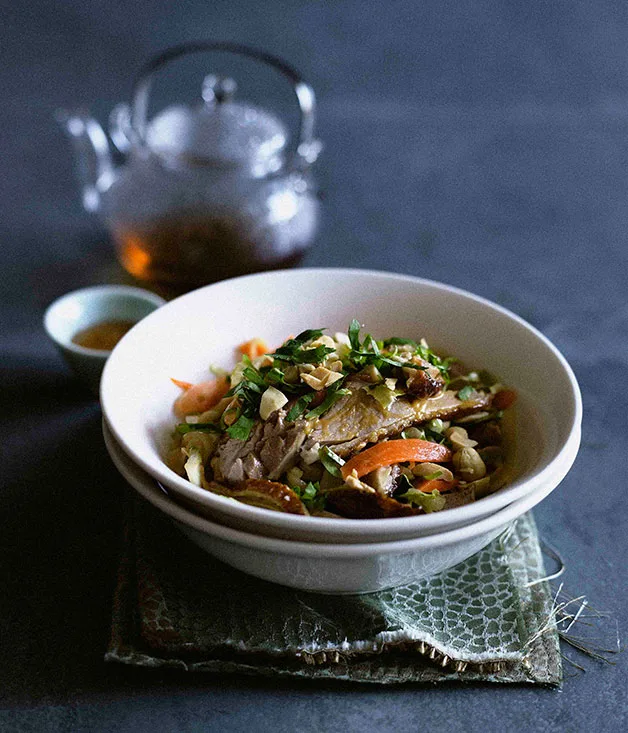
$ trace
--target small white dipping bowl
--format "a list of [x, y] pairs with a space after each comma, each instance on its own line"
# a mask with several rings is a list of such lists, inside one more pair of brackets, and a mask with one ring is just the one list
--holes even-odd
[[166, 302], [163, 298], [146, 290], [129, 286], [104, 285], [85, 288], [71, 292], [54, 301], [47, 309], [44, 315], [44, 326], [48, 335], [77, 376], [94, 392], [98, 393], [100, 380], [102, 371], [111, 351], [83, 347], [73, 342], [73, 337], [79, 332], [89, 327], [105, 321], [114, 320], [124, 320], [138, 322]]
[[178, 505], [161, 490], [155, 480], [128, 457], [103, 422], [103, 433], [107, 450], [120, 473], [137, 492], [155, 507], [173, 520], [176, 526], [193, 542], [205, 551], [229, 565], [258, 578], [306, 591], [333, 594], [351, 594], [372, 592], [411, 583], [443, 571], [465, 560], [486, 546], [510, 524], [543, 499], [553, 489], [542, 485], [522, 499], [474, 524], [434, 535], [393, 542], [357, 544], [327, 544], [292, 541], [248, 533], [207, 520]]
[[[101, 402], [104, 416], [117, 441], [130, 458], [167, 488], [173, 497], [216, 521], [245, 531], [295, 540], [343, 543], [393, 541], [431, 534], [468, 524], [489, 515], [543, 487], [554, 489], [569, 471], [578, 450], [582, 409], [579, 389], [574, 374], [562, 355], [541, 333], [514, 314], [486, 300], [450, 286], [413, 277], [379, 272], [344, 269], [299, 269], [246, 276], [204, 287], [170, 302], [137, 325], [115, 349], [104, 370], [101, 386]], [[357, 520], [295, 516], [250, 506], [200, 489], [170, 470], [163, 462], [177, 421], [171, 408], [180, 391], [171, 381], [171, 377], [190, 382], [211, 379], [210, 364], [232, 368], [237, 345], [257, 336], [273, 347], [306, 328], [327, 328], [330, 332], [345, 331], [354, 316], [377, 338], [396, 336], [418, 339], [425, 336], [430, 346], [462, 360], [469, 368], [488, 369], [520, 396], [515, 410], [517, 455], [516, 476], [507, 487], [472, 504], [428, 515], [389, 519]]]

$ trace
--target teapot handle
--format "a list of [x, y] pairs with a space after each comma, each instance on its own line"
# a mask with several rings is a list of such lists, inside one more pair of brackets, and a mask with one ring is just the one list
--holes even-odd
[[281, 73], [291, 82], [300, 110], [300, 115], [296, 145], [290, 158], [285, 164], [288, 169], [303, 171], [316, 160], [322, 146], [319, 140], [314, 139], [315, 97], [313, 89], [304, 81], [296, 70], [282, 59], [266, 52], [249, 46], [227, 42], [219, 42], [197, 41], [176, 46], [166, 50], [148, 61], [141, 70], [134, 85], [133, 100], [127, 129], [137, 144], [145, 145], [149, 96], [154, 73], [170, 62], [190, 53], [209, 52], [226, 52], [249, 57], [273, 67]]

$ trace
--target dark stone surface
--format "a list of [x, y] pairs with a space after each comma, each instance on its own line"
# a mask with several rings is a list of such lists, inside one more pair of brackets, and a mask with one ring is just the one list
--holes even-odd
[[548, 335], [570, 360], [582, 385], [585, 413], [582, 450], [567, 480], [535, 511], [542, 533], [567, 558], [566, 589], [614, 615], [625, 639], [628, 544], [626, 381], [628, 330], [628, 5], [617, 2], [281, 2], [91, 2], [34, 0], [4, 7], [0, 29], [2, 102], [0, 148], [0, 352], [1, 470], [2, 530], [0, 534], [0, 729], [9, 731], [392, 730], [502, 731], [509, 730], [619, 731], [628, 728], [626, 655], [619, 655], [616, 667], [586, 661], [587, 672], [566, 680], [563, 692], [529, 688], [453, 687], [430, 689], [380, 689], [231, 678], [187, 677], [116, 668], [103, 664], [120, 527], [120, 499], [125, 487], [108, 460], [100, 436], [98, 405], [75, 383], [41, 329], [42, 309], [56, 296], [79, 285], [120, 278], [107, 237], [98, 222], [80, 209], [68, 147], [52, 118], [56, 107], [83, 104], [104, 120], [113, 104], [129, 96], [133, 74], [148, 55], [168, 45], [199, 37], [238, 40], [265, 47], [292, 60], [319, 94], [319, 134], [327, 146], [316, 170], [325, 196], [324, 226], [306, 265], [347, 265], [410, 272], [470, 289], [514, 310]]

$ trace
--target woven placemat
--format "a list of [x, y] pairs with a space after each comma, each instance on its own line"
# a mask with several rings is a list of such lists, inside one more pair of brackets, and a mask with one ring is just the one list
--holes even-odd
[[111, 639], [105, 660], [150, 668], [173, 668], [191, 671], [228, 672], [390, 684], [398, 683], [472, 681], [561, 685], [562, 671], [558, 634], [552, 622], [552, 596], [547, 582], [534, 583], [545, 575], [535, 522], [529, 513], [515, 522], [504, 534], [475, 556], [442, 574], [399, 588], [365, 595], [327, 596], [293, 590], [250, 577], [207, 555], [184, 537], [173, 525], [148, 504], [130, 500], [114, 602]]

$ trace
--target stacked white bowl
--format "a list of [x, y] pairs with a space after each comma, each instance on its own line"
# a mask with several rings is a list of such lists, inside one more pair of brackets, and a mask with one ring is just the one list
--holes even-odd
[[[481, 298], [443, 284], [391, 273], [329, 268], [270, 272], [230, 280], [202, 288], [172, 301], [137, 324], [115, 348], [106, 365], [100, 388], [107, 446], [119, 470], [140, 494], [168, 516], [200, 547], [243, 571], [279, 583], [312, 591], [338, 593], [368, 592], [406, 583], [446, 569], [479, 551], [519, 516], [538, 503], [561, 482], [575, 459], [580, 442], [581, 400], [576, 378], [562, 355], [542, 334], [514, 314]], [[254, 507], [200, 489], [171, 471], [164, 462], [176, 421], [171, 407], [180, 392], [170, 378], [193, 382], [209, 379], [209, 365], [233, 367], [236, 346], [256, 336], [274, 345], [307, 328], [327, 328], [331, 333], [345, 330], [355, 317], [377, 338], [396, 336], [426, 340], [433, 348], [455, 356], [471, 368], [488, 369], [519, 394], [516, 409], [516, 477], [507, 487], [470, 505], [422, 516], [372, 520], [332, 519], [291, 515]]]

